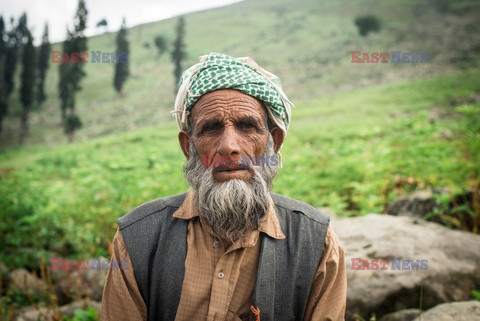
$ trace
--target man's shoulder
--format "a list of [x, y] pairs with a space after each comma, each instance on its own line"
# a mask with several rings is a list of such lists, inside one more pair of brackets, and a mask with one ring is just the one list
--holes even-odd
[[284, 209], [290, 212], [295, 212], [303, 216], [308, 219], [319, 223], [328, 225], [330, 220], [329, 217], [323, 214], [318, 210], [312, 206], [304, 202], [282, 195], [274, 193], [271, 193], [272, 200], [276, 206]]
[[169, 196], [156, 199], [143, 204], [137, 207], [125, 215], [119, 218], [118, 221], [119, 226], [121, 229], [131, 225], [137, 222], [150, 218], [154, 215], [162, 212], [168, 209], [172, 209], [175, 210], [179, 208], [185, 198], [186, 193], [182, 193], [177, 195]]

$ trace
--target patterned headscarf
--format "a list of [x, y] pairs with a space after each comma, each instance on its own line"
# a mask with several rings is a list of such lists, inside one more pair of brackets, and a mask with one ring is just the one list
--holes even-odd
[[235, 89], [251, 96], [255, 97], [264, 102], [270, 119], [286, 133], [290, 122], [291, 110], [293, 106], [283, 91], [281, 86], [280, 79], [273, 74], [263, 69], [252, 59], [248, 57], [235, 58], [230, 56], [218, 53], [212, 53], [200, 57], [200, 63], [195, 64], [183, 73], [180, 82], [180, 87], [176, 98], [174, 111], [180, 130], [189, 130], [189, 124], [188, 118], [192, 108], [200, 97], [205, 94], [220, 89]]

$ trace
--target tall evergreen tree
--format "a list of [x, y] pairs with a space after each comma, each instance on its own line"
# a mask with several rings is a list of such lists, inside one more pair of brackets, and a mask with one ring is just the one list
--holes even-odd
[[41, 104], [46, 100], [46, 96], [44, 86], [45, 82], [46, 72], [50, 64], [49, 60], [51, 48], [48, 37], [49, 32], [48, 29], [48, 24], [45, 24], [44, 33], [42, 38], [42, 42], [39, 49], [38, 60], [38, 72], [37, 95], [37, 101]]
[[1, 82], [3, 82], [0, 86], [0, 132], [2, 129], [3, 119], [5, 118], [8, 112], [8, 102], [10, 94], [13, 93], [15, 81], [15, 74], [18, 58], [20, 55], [20, 50], [22, 46], [22, 37], [25, 33], [26, 28], [26, 14], [23, 14], [18, 20], [17, 26], [13, 17], [10, 20], [10, 28], [7, 32], [3, 18], [1, 24], [2, 32], [2, 47], [0, 55], [0, 62], [3, 61], [1, 69], [0, 77], [3, 78]]
[[179, 17], [176, 29], [176, 38], [173, 45], [173, 49], [171, 53], [171, 57], [174, 64], [174, 71], [175, 83], [174, 92], [176, 93], [176, 89], [179, 83], [181, 77], [182, 69], [182, 63], [186, 56], [185, 49], [184, 39], [185, 31], [185, 25], [184, 16]]
[[116, 41], [117, 45], [116, 57], [114, 79], [114, 86], [119, 95], [122, 91], [122, 89], [124, 84], [129, 75], [129, 45], [128, 41], [126, 37], [127, 33], [125, 17], [123, 21], [120, 29], [117, 35]]
[[4, 75], [6, 55], [6, 43], [4, 39], [6, 35], [5, 24], [2, 16], [0, 16], [0, 81], [0, 134], [2, 131], [3, 120], [7, 113], [7, 95]]
[[23, 47], [22, 60], [23, 70], [22, 68], [21, 78], [20, 99], [22, 103], [23, 107], [21, 115], [21, 119], [20, 136], [19, 140], [22, 145], [29, 132], [29, 127], [28, 122], [30, 113], [34, 99], [35, 70], [35, 49], [33, 43], [33, 38], [29, 30], [26, 29], [22, 32], [25, 32], [26, 42]]
[[[62, 120], [65, 132], [70, 142], [74, 140], [74, 132], [82, 126], [81, 121], [76, 112], [75, 107], [75, 94], [81, 89], [80, 84], [81, 79], [85, 76], [82, 63], [61, 63], [59, 70], [59, 94], [61, 102]], [[77, 53], [86, 52], [87, 48], [87, 39], [84, 34], [88, 12], [86, 8], [84, 0], [79, 0], [77, 11], [74, 20], [75, 25], [73, 31], [67, 30], [67, 38], [63, 44], [63, 53], [67, 53], [71, 57], [72, 53]]]
[[12, 92], [14, 88], [14, 77], [21, 44], [19, 33], [19, 30], [23, 30], [24, 19], [20, 20], [20, 18], [17, 26], [14, 25], [14, 20], [12, 16], [11, 21], [11, 28], [6, 34], [5, 53], [4, 76], [7, 99]]
[[[7, 101], [7, 96], [5, 83], [4, 81], [0, 81], [0, 133], [2, 132], [3, 128], [3, 120], [5, 117], [7, 113], [8, 108]], [[5, 62], [6, 58], [4, 54], [0, 54], [0, 75], [4, 75], [5, 66]]]

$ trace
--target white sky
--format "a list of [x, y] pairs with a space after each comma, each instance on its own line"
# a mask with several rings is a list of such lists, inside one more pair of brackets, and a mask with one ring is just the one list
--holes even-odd
[[[88, 11], [87, 30], [87, 35], [93, 35], [97, 33], [96, 25], [103, 17], [108, 21], [108, 31], [115, 31], [119, 29], [122, 17], [126, 17], [128, 27], [148, 22], [156, 21], [186, 13], [230, 4], [242, 0], [117, 0], [86, 0], [86, 6]], [[0, 5], [0, 12], [9, 29], [10, 16], [16, 19], [26, 11], [28, 25], [34, 36], [36, 44], [40, 43], [45, 23], [48, 22], [50, 43], [63, 41], [66, 35], [66, 27], [73, 28], [73, 20], [79, 0], [1, 0]]]

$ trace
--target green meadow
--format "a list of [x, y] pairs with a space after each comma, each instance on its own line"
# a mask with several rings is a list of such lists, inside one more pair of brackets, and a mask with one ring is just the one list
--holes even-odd
[[[434, 78], [332, 94], [298, 104], [293, 113], [293, 120], [282, 150], [283, 165], [274, 184], [274, 191], [302, 200], [318, 207], [329, 207], [342, 216], [383, 212], [386, 205], [401, 194], [418, 189], [447, 187], [458, 193], [467, 188], [471, 172], [467, 170], [471, 164], [462, 151], [462, 139], [459, 125], [463, 119], [454, 107], [480, 91], [480, 70], [474, 70]], [[0, 156], [1, 179], [0, 184], [2, 224], [0, 231], [5, 241], [1, 259], [10, 265], [34, 268], [40, 256], [58, 255], [75, 257], [107, 255], [107, 244], [115, 232], [117, 219], [133, 208], [149, 200], [186, 191], [188, 187], [183, 178], [182, 166], [184, 158], [178, 145], [176, 124], [169, 122], [157, 127], [70, 144], [62, 144], [50, 147], [36, 146], [3, 152]], [[398, 187], [395, 181], [411, 182]]]

